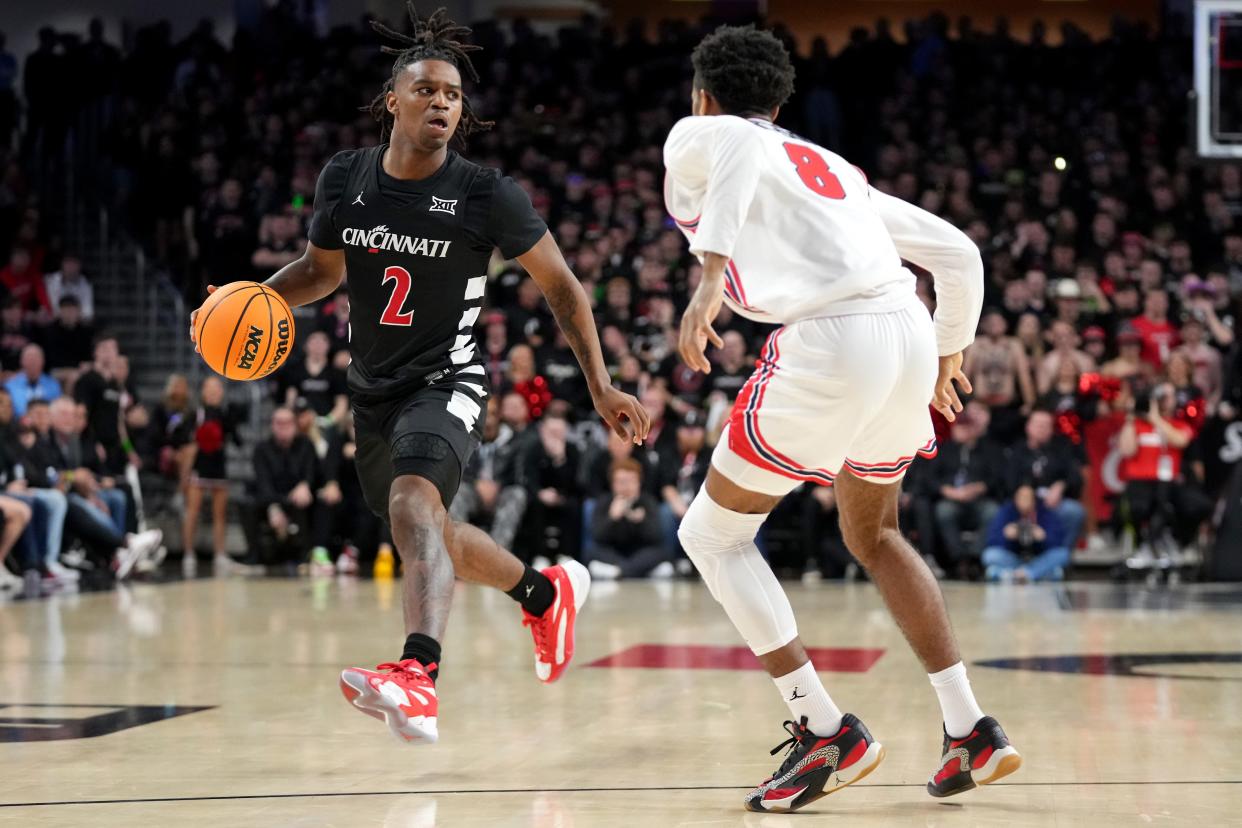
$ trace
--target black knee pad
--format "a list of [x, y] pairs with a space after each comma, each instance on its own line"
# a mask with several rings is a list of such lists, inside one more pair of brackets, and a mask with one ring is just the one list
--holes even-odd
[[432, 483], [440, 494], [442, 502], [447, 510], [461, 482], [462, 463], [448, 440], [436, 434], [427, 432], [416, 432], [402, 435], [392, 444], [392, 460], [394, 476], [413, 475], [421, 477]]

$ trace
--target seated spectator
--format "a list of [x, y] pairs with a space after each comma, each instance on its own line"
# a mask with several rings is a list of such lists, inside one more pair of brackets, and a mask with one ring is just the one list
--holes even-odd
[[[607, 495], [611, 490], [609, 479], [610, 470], [616, 462], [633, 457], [638, 458], [636, 453], [638, 449], [632, 441], [620, 438], [610, 430], [604, 436], [602, 444], [593, 444], [589, 447], [586, 461], [584, 465], [584, 478], [582, 488], [588, 498], [598, 498]], [[658, 478], [654, 478], [653, 485], [646, 490], [652, 494], [658, 494]]]
[[226, 465], [226, 448], [229, 441], [240, 443], [237, 433], [235, 418], [226, 407], [224, 382], [218, 377], [210, 374], [201, 383], [198, 404], [187, 423], [192, 435], [192, 453], [191, 472], [186, 491], [185, 513], [182, 522], [183, 571], [188, 576], [194, 573], [197, 561], [196, 542], [200, 512], [204, 498], [209, 499], [212, 519], [212, 548], [215, 573], [222, 574], [235, 569], [226, 547], [227, 515], [229, 496], [229, 483]]
[[0, 286], [6, 289], [7, 297], [16, 302], [24, 317], [47, 319], [51, 317], [51, 308], [43, 277], [38, 271], [28, 250], [21, 247], [15, 247], [10, 256], [9, 264], [0, 271]]
[[[13, 442], [0, 441], [0, 455], [6, 471], [5, 491], [22, 499], [32, 507], [33, 518], [31, 529], [39, 537], [30, 547], [37, 557], [33, 564], [42, 570], [46, 579], [58, 584], [73, 583], [79, 581], [79, 572], [60, 563], [68, 502], [65, 494], [52, 486], [44, 479], [45, 471], [27, 469], [23, 462], [24, 448], [35, 440], [35, 431], [30, 425], [22, 424], [15, 429]], [[49, 406], [40, 400], [38, 404], [46, 411]]]
[[69, 295], [61, 298], [58, 303], [57, 316], [44, 331], [43, 336], [48, 370], [62, 385], [66, 393], [73, 393], [74, 383], [81, 372], [88, 369], [93, 357], [95, 333], [93, 326], [82, 318], [81, 305], [75, 296]]
[[[2, 522], [0, 529], [0, 593], [13, 594], [22, 590], [24, 586], [23, 579], [13, 574], [5, 565], [5, 560], [10, 552], [26, 532], [32, 518], [31, 507], [17, 498], [4, 493], [0, 495], [0, 518]], [[24, 570], [27, 565], [27, 561], [22, 561], [19, 568]]]
[[45, 275], [44, 282], [51, 309], [54, 311], [59, 308], [62, 299], [71, 296], [77, 300], [84, 321], [90, 323], [94, 317], [93, 286], [82, 273], [80, 257], [76, 253], [68, 252], [62, 256], [61, 270]]
[[1148, 394], [1140, 392], [1128, 400], [1126, 420], [1118, 436], [1118, 447], [1123, 459], [1120, 472], [1125, 484], [1123, 498], [1128, 506], [1128, 514], [1138, 535], [1139, 545], [1136, 555], [1130, 559], [1131, 566], [1140, 567], [1153, 565], [1157, 557], [1165, 561], [1175, 557], [1178, 548], [1169, 546], [1171, 539], [1185, 545], [1196, 536], [1199, 524], [1211, 513], [1213, 503], [1195, 487], [1187, 485], [1183, 475], [1183, 454], [1195, 434], [1190, 424], [1175, 417], [1177, 403], [1173, 387], [1166, 383], [1158, 386]]
[[279, 407], [272, 413], [269, 437], [258, 444], [253, 451], [254, 491], [252, 520], [254, 532], [252, 554], [265, 561], [291, 560], [299, 563], [305, 559], [311, 534], [310, 510], [314, 502], [314, 482], [318, 471], [315, 451], [309, 440], [298, 433], [295, 413], [289, 407]]
[[84, 430], [80, 410], [70, 398], [60, 397], [50, 404], [51, 426], [50, 440], [55, 453], [54, 467], [64, 473], [70, 485], [71, 497], [78, 497], [103, 511], [112, 523], [118, 534], [126, 534], [128, 501], [115, 478], [107, 474], [105, 466], [106, 455], [102, 445]]
[[[23, 570], [40, 570], [45, 583], [54, 588], [77, 583], [80, 577], [78, 571], [61, 565], [59, 559], [67, 506], [65, 495], [54, 489], [33, 489], [25, 477], [25, 471], [17, 456], [18, 442], [0, 445], [0, 483], [5, 497], [17, 499], [31, 510], [31, 521], [17, 543]], [[18, 434], [31, 431], [28, 425], [18, 427]]]
[[489, 527], [489, 533], [499, 546], [511, 550], [527, 505], [528, 493], [519, 475], [524, 469], [517, 456], [513, 430], [498, 418], [499, 404], [494, 396], [489, 396], [481, 443], [464, 468], [461, 485], [449, 509], [449, 514], [455, 521]]
[[34, 329], [24, 318], [20, 301], [12, 296], [4, 299], [2, 309], [0, 309], [0, 372], [9, 373], [17, 371], [20, 367], [20, 355], [22, 350], [34, 340]]
[[126, 497], [117, 489], [115, 480], [99, 473], [103, 456], [99, 445], [84, 437], [77, 407], [68, 397], [60, 397], [50, 405], [47, 435], [28, 434], [20, 437], [21, 461], [27, 477], [35, 487], [45, 488], [56, 487], [65, 493], [67, 500], [65, 532], [79, 538], [102, 555], [111, 558], [117, 579], [125, 578], [139, 561], [149, 558], [161, 544], [163, 534], [158, 528], [136, 533], [126, 532]]
[[536, 550], [532, 566], [538, 569], [545, 568], [560, 555], [575, 556], [579, 549], [581, 500], [575, 483], [579, 467], [579, 455], [576, 446], [568, 442], [568, 424], [563, 416], [548, 414], [537, 426], [538, 439], [530, 443], [524, 460], [526, 485], [528, 490], [528, 512]]
[[60, 383], [44, 371], [45, 361], [43, 349], [38, 344], [31, 343], [22, 349], [20, 360], [20, 371], [9, 379], [5, 384], [12, 400], [15, 414], [19, 418], [24, 416], [30, 401], [36, 399], [50, 401], [62, 396]]
[[1015, 492], [1022, 485], [1032, 486], [1043, 505], [1057, 514], [1064, 532], [1064, 544], [1072, 550], [1075, 546], [1085, 518], [1085, 509], [1075, 497], [1081, 489], [1082, 479], [1080, 468], [1072, 446], [1065, 438], [1055, 433], [1055, 424], [1051, 413], [1043, 409], [1032, 412], [1027, 422], [1025, 440], [1011, 448], [1006, 465], [1008, 473], [1007, 480], [1009, 491]]
[[349, 406], [345, 372], [333, 365], [330, 360], [330, 340], [323, 331], [315, 331], [308, 336], [303, 347], [303, 358], [277, 374], [279, 389], [278, 396], [286, 406], [293, 406], [298, 399], [305, 400], [317, 416], [333, 423], [341, 422]]
[[1070, 559], [1070, 553], [1060, 521], [1052, 510], [1039, 503], [1031, 486], [1023, 485], [1017, 489], [1012, 500], [1001, 507], [990, 524], [987, 535], [987, 543], [982, 555], [986, 579], [990, 581], [1013, 581], [1020, 583], [1048, 580], [1062, 580]]
[[593, 542], [586, 556], [589, 570], [594, 578], [601, 580], [650, 576], [669, 577], [675, 572], [664, 544], [655, 499], [641, 491], [642, 466], [637, 460], [629, 459], [615, 463], [609, 476], [611, 495], [597, 504], [592, 520], [591, 531]]
[[[989, 422], [988, 410], [980, 403], [972, 401], [951, 426], [951, 439], [940, 445], [938, 459], [929, 467], [930, 483], [939, 498], [934, 507], [936, 526], [947, 560], [946, 568], [956, 569], [959, 576], [964, 578], [971, 562], [978, 559], [983, 547], [984, 537], [998, 508], [997, 500], [1002, 496], [1004, 459], [1001, 448], [986, 436]], [[962, 534], [967, 530], [976, 531], [974, 542], [968, 546]]]

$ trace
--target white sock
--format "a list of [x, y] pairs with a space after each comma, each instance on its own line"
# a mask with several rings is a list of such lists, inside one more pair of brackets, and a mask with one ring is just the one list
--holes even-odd
[[941, 706], [946, 733], [952, 738], [962, 738], [969, 735], [974, 726], [984, 715], [973, 695], [965, 666], [961, 661], [935, 674], [928, 674]]
[[819, 736], [831, 737], [841, 728], [842, 713], [827, 693], [816, 672], [812, 663], [808, 661], [800, 668], [783, 676], [774, 678], [774, 682], [790, 710], [794, 721], [799, 723], [804, 715], [807, 719], [807, 728]]

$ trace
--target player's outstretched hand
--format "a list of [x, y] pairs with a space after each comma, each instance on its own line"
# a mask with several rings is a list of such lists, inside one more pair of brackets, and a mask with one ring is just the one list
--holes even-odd
[[964, 355], [960, 352], [939, 358], [939, 372], [931, 405], [951, 422], [955, 421], [957, 412], [962, 412], [963, 406], [954, 383], [956, 382], [963, 392], [971, 393], [973, 389], [968, 379], [961, 370]]
[[621, 439], [640, 445], [644, 442], [650, 430], [650, 416], [644, 407], [636, 398], [610, 386], [594, 397], [595, 408], [608, 425]]
[[[195, 321], [200, 309], [196, 309], [190, 314], [189, 327], [189, 335], [191, 340], [195, 345], [195, 349], [196, 353], [200, 353], [198, 345], [195, 339]], [[214, 293], [218, 288], [213, 285], [207, 285], [207, 291], [208, 295]]]
[[712, 326], [712, 322], [720, 312], [722, 297], [718, 295], [708, 298], [703, 295], [704, 291], [700, 288], [693, 297], [682, 318], [679, 339], [679, 352], [683, 360], [690, 369], [710, 374], [711, 365], [705, 354], [708, 341], [718, 348], [724, 347], [722, 339]]

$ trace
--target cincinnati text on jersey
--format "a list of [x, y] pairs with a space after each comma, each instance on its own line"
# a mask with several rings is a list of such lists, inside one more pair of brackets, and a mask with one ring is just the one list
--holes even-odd
[[418, 238], [390, 233], [386, 225], [380, 225], [369, 230], [354, 228], [345, 228], [340, 235], [345, 244], [368, 248], [371, 253], [383, 250], [440, 258], [446, 258], [451, 241]]

